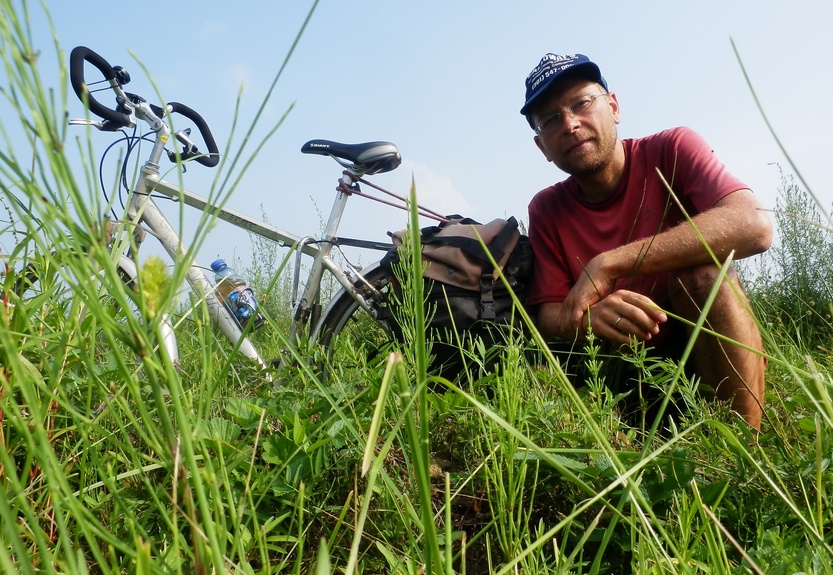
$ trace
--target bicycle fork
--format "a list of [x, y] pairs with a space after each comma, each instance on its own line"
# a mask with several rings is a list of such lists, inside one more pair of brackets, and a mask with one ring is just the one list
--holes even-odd
[[243, 338], [243, 331], [237, 321], [218, 298], [211, 283], [203, 270], [190, 255], [173, 227], [158, 207], [150, 198], [150, 193], [159, 181], [159, 173], [155, 165], [149, 162], [143, 166], [138, 188], [132, 193], [127, 210], [128, 221], [134, 228], [134, 244], [137, 252], [144, 233], [140, 224], [144, 223], [174, 261], [182, 261], [188, 258], [188, 270], [185, 278], [193, 291], [207, 306], [210, 317], [215, 321], [226, 338], [244, 355], [264, 367], [267, 365], [247, 336]]

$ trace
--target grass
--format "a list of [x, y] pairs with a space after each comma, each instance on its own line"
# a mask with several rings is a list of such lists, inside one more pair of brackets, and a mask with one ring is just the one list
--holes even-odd
[[[681, 421], [652, 436], [621, 415], [622, 402], [602, 349], [593, 342], [571, 353], [577, 373], [538, 341], [510, 341], [494, 371], [475, 370], [431, 394], [417, 257], [409, 268], [413, 345], [378, 361], [356, 357], [323, 382], [299, 353], [277, 389], [263, 374], [235, 356], [214, 331], [201, 304], [188, 307], [179, 334], [183, 366], [154, 351], [159, 312], [183, 312], [165, 273], [145, 270], [140, 295], [128, 293], [116, 276], [116, 254], [103, 238], [105, 208], [87, 194], [94, 180], [69, 166], [63, 116], [67, 95], [44, 90], [18, 8], [2, 0], [3, 99], [10, 113], [0, 119], [5, 146], [0, 154], [0, 194], [6, 207], [0, 324], [0, 569], [9, 573], [536, 573], [831, 573], [833, 418], [831, 363], [831, 222], [807, 192], [786, 177], [776, 218], [782, 243], [745, 274], [770, 352], [764, 431], [757, 436], [725, 407], [699, 399], [696, 380], [675, 379], [676, 365], [650, 362], [637, 347], [630, 359], [645, 385], [663, 392], [675, 387], [688, 407]], [[283, 346], [287, 312], [280, 304], [286, 285], [275, 269], [243, 270], [264, 298], [269, 327], [255, 335], [260, 345], [277, 350]], [[15, 151], [7, 132], [15, 121], [32, 137], [33, 147]], [[27, 268], [38, 271], [36, 283], [20, 284]], [[181, 278], [185, 262], [174, 262], [170, 278]], [[91, 153], [93, 143], [82, 140], [78, 147]], [[485, 353], [475, 346], [466, 351], [474, 358]], [[255, 261], [277, 261], [272, 253]]]

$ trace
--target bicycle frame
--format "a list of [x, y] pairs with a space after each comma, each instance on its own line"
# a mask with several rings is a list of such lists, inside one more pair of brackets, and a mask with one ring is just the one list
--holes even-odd
[[[330, 257], [336, 244], [387, 251], [391, 247], [390, 243], [375, 242], [337, 237], [337, 231], [349, 197], [348, 193], [338, 191], [327, 220], [322, 238], [301, 237], [229, 208], [223, 207], [160, 177], [158, 166], [163, 147], [157, 143], [163, 141], [167, 126], [163, 124], [157, 136], [150, 158], [141, 169], [140, 180], [129, 201], [126, 211], [126, 220], [135, 225], [134, 240], [137, 247], [141, 245], [144, 235], [140, 222], [149, 229], [173, 260], [187, 255], [187, 249], [176, 231], [151, 197], [151, 193], [158, 193], [200, 210], [209, 210], [220, 219], [256, 235], [272, 240], [282, 246], [289, 246], [313, 258], [312, 267], [294, 313], [294, 318], [288, 339], [290, 344], [297, 343], [300, 335], [310, 323], [319, 300], [320, 287], [325, 271], [331, 273], [341, 286], [371, 315], [375, 314], [373, 307], [355, 288], [356, 283], [363, 280], [360, 270], [350, 266], [353, 278]], [[237, 344], [240, 352], [265, 367], [266, 363], [248, 337], [244, 337], [240, 326], [216, 296], [213, 286], [202, 267], [195, 260], [190, 264], [186, 278], [193, 291], [206, 302], [210, 314], [230, 343]], [[341, 179], [348, 188], [361, 176], [348, 169]], [[299, 264], [296, 269], [293, 285], [297, 285]]]
[[[183, 104], [171, 102], [162, 107], [153, 106], [137, 95], [127, 93], [121, 88], [131, 80], [123, 68], [111, 66], [105, 59], [86, 47], [78, 46], [70, 54], [70, 81], [76, 94], [89, 110], [104, 120], [70, 120], [70, 124], [92, 125], [104, 131], [113, 131], [136, 125], [136, 119], [145, 122], [154, 134], [150, 155], [141, 168], [138, 180], [130, 195], [122, 224], [131, 227], [134, 241], [130, 249], [138, 251], [148, 229], [175, 262], [188, 256], [188, 250], [174, 228], [150, 195], [158, 193], [197, 209], [210, 211], [220, 219], [260, 236], [297, 250], [295, 276], [293, 280], [293, 301], [297, 290], [301, 254], [312, 256], [313, 264], [294, 314], [288, 343], [295, 344], [303, 330], [312, 323], [310, 335], [315, 335], [321, 280], [328, 270], [343, 288], [362, 308], [375, 317], [374, 309], [363, 293], [374, 299], [378, 294], [357, 268], [351, 266], [349, 275], [330, 258], [333, 248], [338, 244], [387, 251], [393, 244], [360, 240], [338, 239], [337, 232], [349, 196], [360, 191], [357, 184], [363, 175], [381, 173], [395, 169], [401, 162], [398, 149], [387, 141], [352, 145], [322, 140], [309, 141], [301, 152], [330, 156], [345, 168], [322, 238], [301, 237], [212, 202], [160, 177], [159, 165], [172, 134], [165, 120], [169, 114], [178, 113], [194, 122], [208, 148], [208, 154], [200, 153], [190, 138], [190, 129], [175, 133], [175, 138], [182, 146], [175, 156], [169, 152], [171, 159], [182, 163], [190, 159], [211, 168], [219, 162], [219, 151], [208, 126], [200, 115]], [[186, 279], [193, 291], [206, 302], [209, 313], [227, 339], [243, 354], [265, 367], [266, 363], [232, 314], [218, 298], [213, 285], [203, 268], [193, 259], [189, 263]], [[116, 97], [116, 108], [112, 109], [100, 103], [89, 90], [84, 71], [85, 62], [97, 68]], [[135, 278], [135, 264], [130, 272]], [[176, 347], [163, 342], [168, 349]]]
[[[373, 313], [373, 308], [354, 288], [355, 282], [331, 257], [333, 248], [337, 245], [388, 251], [393, 244], [337, 237], [337, 232], [349, 195], [341, 191], [337, 192], [322, 238], [301, 237], [232, 209], [218, 205], [177, 185], [159, 178], [159, 171], [146, 164], [142, 176], [143, 187], [137, 188], [128, 210], [128, 216], [132, 222], [137, 214], [155, 234], [165, 231], [164, 235], [157, 236], [171, 257], [180, 256], [185, 248], [165, 217], [149, 196], [148, 191], [158, 193], [202, 211], [208, 210], [215, 214], [217, 218], [249, 232], [275, 242], [282, 247], [290, 247], [313, 258], [312, 267], [295, 312], [293, 326], [289, 338], [290, 343], [296, 343], [300, 329], [308, 323], [319, 294], [324, 271], [331, 273], [342, 287], [353, 295], [359, 304], [369, 313]], [[349, 186], [356, 174], [342, 176], [342, 181]], [[349, 266], [357, 279], [361, 277], [360, 270]], [[206, 278], [200, 266], [192, 264], [203, 278]], [[201, 282], [197, 282], [196, 292], [203, 293], [200, 289]]]

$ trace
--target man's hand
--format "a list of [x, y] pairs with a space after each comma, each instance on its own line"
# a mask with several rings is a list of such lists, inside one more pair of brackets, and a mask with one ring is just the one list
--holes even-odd
[[649, 297], [627, 290], [618, 290], [583, 309], [569, 306], [567, 301], [560, 303], [547, 303], [540, 306], [538, 318], [538, 327], [544, 337], [555, 336], [570, 340], [583, 338], [589, 325], [595, 334], [618, 344], [627, 344], [632, 337], [645, 341], [649, 340], [659, 332], [659, 326], [667, 321], [667, 317]]
[[584, 271], [563, 302], [561, 324], [582, 338], [590, 326], [594, 334], [619, 344], [626, 344], [632, 336], [643, 341], [649, 340], [659, 332], [659, 324], [666, 322], [667, 317], [649, 297], [629, 290], [616, 290], [611, 293], [611, 289], [616, 277], [608, 268], [611, 258], [609, 253], [599, 255], [589, 262]]
[[[571, 289], [564, 301], [566, 309], [564, 311], [570, 315], [567, 319], [569, 324], [579, 327], [588, 309], [602, 300], [605, 295], [609, 293], [613, 282], [616, 278], [611, 276], [604, 271], [601, 264], [604, 254], [600, 254], [588, 263], [582, 274]], [[585, 331], [587, 326], [585, 321], [584, 325]]]
[[586, 332], [589, 323], [594, 334], [617, 344], [627, 344], [633, 338], [646, 342], [659, 333], [660, 325], [666, 322], [668, 318], [649, 297], [627, 290], [617, 290], [590, 307], [582, 316], [581, 325]]

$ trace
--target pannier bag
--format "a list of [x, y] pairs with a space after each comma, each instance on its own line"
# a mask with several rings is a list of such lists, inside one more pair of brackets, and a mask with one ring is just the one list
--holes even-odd
[[[520, 233], [516, 218], [493, 220], [485, 225], [461, 216], [450, 216], [448, 222], [420, 229], [426, 309], [430, 321], [427, 325], [428, 336], [432, 343], [432, 356], [431, 373], [452, 379], [465, 367], [457, 342], [462, 342], [464, 351], [475, 337], [481, 337], [487, 349], [505, 340], [508, 329], [524, 330], [523, 320], [517, 310], [513, 311], [513, 299], [490, 261], [478, 237], [485, 243], [521, 304], [525, 301], [532, 273], [533, 257], [528, 238]], [[382, 259], [381, 266], [392, 276], [396, 276], [403, 236], [407, 230], [391, 233], [395, 247]]]

